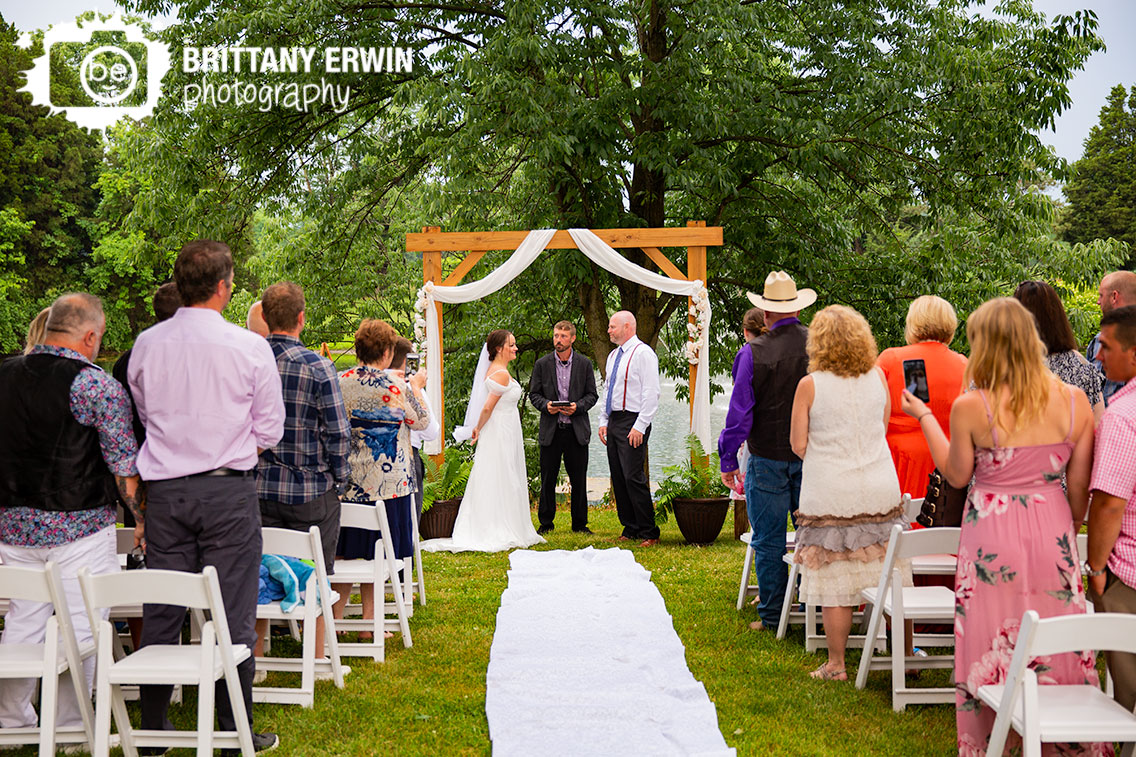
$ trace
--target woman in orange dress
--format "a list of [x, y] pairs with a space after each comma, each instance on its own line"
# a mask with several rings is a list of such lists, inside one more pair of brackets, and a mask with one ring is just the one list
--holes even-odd
[[907, 313], [905, 332], [906, 346], [887, 349], [880, 354], [877, 363], [887, 379], [891, 410], [886, 437], [902, 491], [917, 499], [926, 493], [929, 475], [935, 466], [922, 432], [917, 422], [900, 410], [900, 397], [905, 387], [903, 361], [920, 359], [924, 361], [930, 400], [927, 404], [944, 429], [948, 429], [951, 406], [962, 390], [967, 357], [948, 349], [958, 324], [954, 309], [946, 300], [933, 295], [923, 295], [912, 302]]

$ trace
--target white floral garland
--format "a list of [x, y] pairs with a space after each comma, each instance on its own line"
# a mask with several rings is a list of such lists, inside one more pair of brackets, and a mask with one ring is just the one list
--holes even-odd
[[427, 353], [426, 322], [427, 292], [433, 290], [434, 282], [428, 281], [418, 290], [415, 305], [416, 314], [414, 324], [415, 350], [423, 361]]
[[689, 338], [684, 347], [684, 354], [689, 364], [698, 365], [700, 361], [699, 355], [704, 336], [709, 326], [710, 314], [710, 305], [707, 287], [703, 286], [691, 297], [692, 301], [687, 313], [695, 319], [693, 323], [688, 321], [687, 326]]

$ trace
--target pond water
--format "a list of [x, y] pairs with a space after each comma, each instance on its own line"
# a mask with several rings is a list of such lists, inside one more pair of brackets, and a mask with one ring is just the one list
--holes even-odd
[[[686, 438], [689, 434], [689, 405], [687, 401], [674, 399], [675, 380], [663, 378], [660, 383], [661, 390], [659, 410], [653, 422], [648, 447], [648, 456], [652, 481], [662, 478], [662, 466], [678, 464], [686, 458]], [[607, 477], [609, 473], [605, 446], [599, 440], [595, 430], [598, 424], [600, 410], [597, 404], [590, 413], [593, 431], [589, 452], [589, 477]], [[726, 391], [717, 395], [711, 407], [711, 441], [708, 453], [716, 451], [717, 438], [724, 425], [732, 384], [728, 377], [720, 377], [715, 380], [726, 387]], [[597, 374], [597, 386], [602, 390], [602, 382]]]

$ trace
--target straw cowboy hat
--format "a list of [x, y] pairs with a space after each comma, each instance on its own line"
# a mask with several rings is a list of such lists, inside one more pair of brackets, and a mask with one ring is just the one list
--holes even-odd
[[757, 295], [751, 292], [747, 292], [747, 297], [757, 307], [769, 312], [778, 313], [790, 313], [799, 311], [813, 304], [817, 298], [816, 292], [811, 289], [804, 289], [798, 290], [794, 281], [789, 275], [782, 271], [770, 272], [765, 281], [763, 295]]

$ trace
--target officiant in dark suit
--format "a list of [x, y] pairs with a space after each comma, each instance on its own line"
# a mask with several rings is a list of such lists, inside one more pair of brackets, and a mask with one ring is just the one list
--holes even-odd
[[553, 331], [554, 351], [536, 360], [530, 381], [529, 399], [540, 413], [539, 430], [541, 485], [538, 513], [540, 525], [537, 533], [544, 534], [553, 530], [556, 503], [555, 489], [562, 458], [570, 481], [572, 531], [592, 534], [587, 525], [587, 489], [586, 482], [590, 428], [588, 412], [599, 400], [591, 360], [572, 349], [576, 338], [576, 327], [567, 320], [555, 324]]

